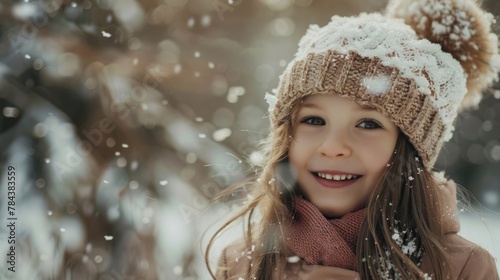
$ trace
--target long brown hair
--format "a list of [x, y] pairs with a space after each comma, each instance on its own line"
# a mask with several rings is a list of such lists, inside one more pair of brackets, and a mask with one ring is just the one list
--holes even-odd
[[[365, 212], [366, 216], [361, 228], [357, 243], [358, 269], [362, 279], [422, 279], [424, 275], [418, 266], [421, 260], [416, 252], [413, 256], [404, 253], [398, 240], [413, 240], [413, 250], [422, 250], [433, 266], [434, 279], [447, 279], [450, 275], [450, 271], [447, 254], [445, 250], [445, 239], [443, 199], [439, 187], [440, 182], [422, 165], [422, 160], [413, 146], [401, 132], [393, 156], [386, 171], [381, 177], [370, 197]], [[393, 270], [387, 270], [392, 265]]]
[[[404, 134], [400, 133], [393, 155], [387, 168], [374, 188], [365, 211], [366, 217], [362, 224], [357, 246], [358, 270], [362, 279], [384, 279], [388, 276], [410, 279], [423, 278], [423, 273], [418, 267], [419, 258], [405, 255], [400, 245], [392, 238], [397, 229], [403, 237], [415, 236], [415, 246], [424, 250], [432, 265], [435, 279], [444, 279], [451, 274], [444, 245], [444, 231], [441, 220], [435, 217], [442, 217], [442, 203], [437, 181], [427, 169], [422, 166], [422, 160], [413, 146]], [[253, 199], [220, 228], [215, 233], [209, 241], [205, 255], [205, 261], [211, 275], [216, 279], [209, 265], [209, 256], [210, 250], [217, 236], [232, 224], [242, 218], [246, 228], [243, 234], [246, 250], [250, 250], [252, 245], [256, 246], [256, 252], [248, 264], [246, 279], [271, 280], [276, 267], [283, 268], [284, 259], [288, 252], [282, 238], [291, 218], [293, 199], [298, 190], [296, 184], [287, 172], [287, 153], [294, 121], [291, 117], [278, 124], [269, 136], [264, 146], [265, 160], [259, 177], [254, 180]], [[260, 216], [260, 222], [256, 224], [251, 223], [257, 211]], [[292, 112], [291, 116], [297, 115]]]

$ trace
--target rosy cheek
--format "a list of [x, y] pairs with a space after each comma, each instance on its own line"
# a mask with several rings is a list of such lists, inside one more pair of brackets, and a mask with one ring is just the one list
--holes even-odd
[[367, 150], [363, 149], [366, 157], [372, 170], [382, 171], [391, 158], [393, 152], [393, 148], [386, 143], [388, 142], [379, 141], [381, 142], [372, 142], [365, 147], [369, 148]]

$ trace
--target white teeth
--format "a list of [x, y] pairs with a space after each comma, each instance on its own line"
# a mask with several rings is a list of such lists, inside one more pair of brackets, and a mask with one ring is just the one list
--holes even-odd
[[325, 179], [330, 180], [340, 181], [354, 179], [359, 177], [360, 176], [352, 175], [334, 175], [322, 173], [317, 173], [318, 176]]

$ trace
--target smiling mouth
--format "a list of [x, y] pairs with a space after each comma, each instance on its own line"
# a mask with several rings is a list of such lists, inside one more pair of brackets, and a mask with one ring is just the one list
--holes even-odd
[[335, 174], [335, 175], [324, 173], [318, 172], [314, 172], [313, 174], [318, 177], [324, 179], [334, 181], [344, 181], [353, 180], [362, 177], [361, 175], [345, 174]]

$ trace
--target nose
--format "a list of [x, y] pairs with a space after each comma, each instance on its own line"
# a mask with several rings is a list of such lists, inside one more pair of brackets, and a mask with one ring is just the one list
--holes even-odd
[[337, 158], [348, 157], [352, 155], [352, 150], [349, 144], [349, 140], [346, 133], [341, 131], [332, 131], [325, 136], [321, 144], [319, 145], [318, 150], [321, 156], [332, 158]]

